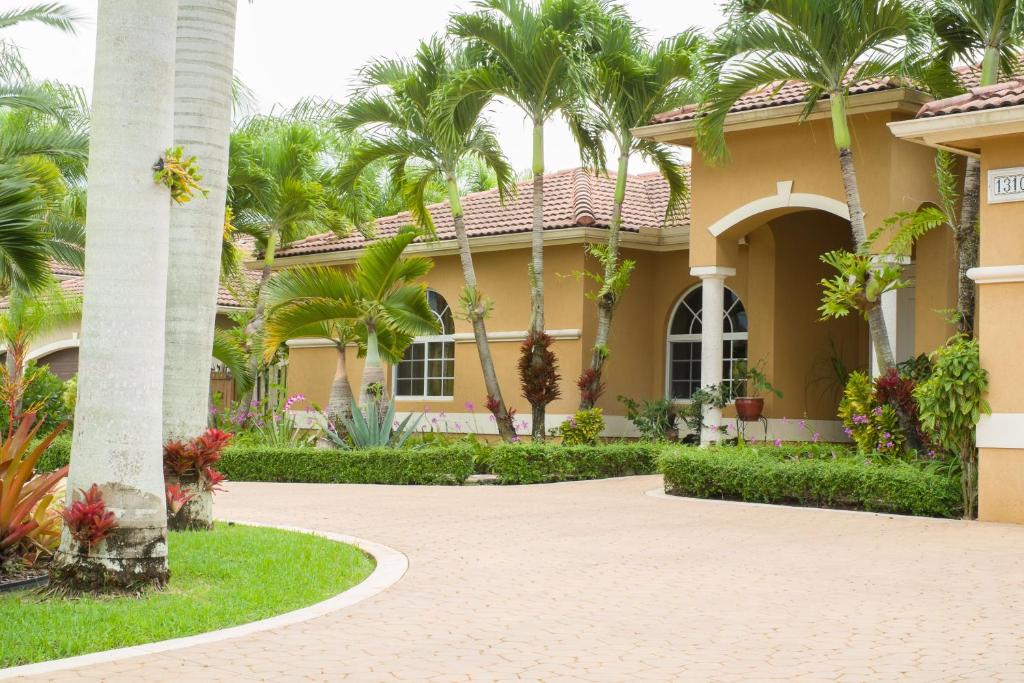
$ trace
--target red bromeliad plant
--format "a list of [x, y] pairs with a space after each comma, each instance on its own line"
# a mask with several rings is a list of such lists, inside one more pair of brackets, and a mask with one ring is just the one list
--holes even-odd
[[600, 396], [604, 393], [606, 386], [602, 380], [602, 375], [601, 370], [590, 368], [586, 368], [581, 374], [577, 382], [577, 386], [581, 395], [581, 403], [591, 407], [595, 405]]
[[49, 551], [55, 546], [54, 517], [49, 507], [55, 497], [54, 491], [67, 472], [67, 466], [50, 473], [34, 475], [35, 464], [66, 425], [61, 426], [33, 447], [32, 443], [36, 438], [42, 422], [34, 427], [35, 413], [30, 413], [23, 416], [0, 446], [0, 567], [13, 556], [20, 557], [27, 553]]
[[209, 429], [201, 435], [187, 442], [171, 441], [164, 446], [164, 463], [165, 475], [181, 481], [195, 481], [206, 491], [220, 490], [219, 485], [225, 479], [213, 466], [220, 460], [223, 448], [230, 442], [232, 435], [217, 429]]
[[117, 525], [116, 515], [111, 511], [107, 510], [106, 505], [98, 486], [94, 483], [88, 491], [79, 490], [83, 499], [75, 501], [61, 512], [63, 519], [71, 537], [90, 550], [104, 540]]
[[534, 331], [529, 333], [521, 348], [518, 366], [521, 387], [523, 395], [532, 406], [533, 426], [533, 440], [544, 440], [544, 408], [560, 396], [559, 382], [561, 378], [559, 373], [555, 354], [550, 349], [553, 339], [543, 331]]
[[183, 489], [178, 485], [167, 485], [166, 490], [167, 506], [171, 515], [177, 515], [180, 510], [194, 497], [194, 494], [187, 489]]

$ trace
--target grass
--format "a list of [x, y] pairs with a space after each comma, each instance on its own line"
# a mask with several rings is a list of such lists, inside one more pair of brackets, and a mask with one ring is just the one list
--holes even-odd
[[32, 591], [0, 596], [0, 668], [186, 636], [247, 623], [319, 602], [360, 582], [374, 570], [374, 561], [354, 547], [306, 534], [263, 528], [218, 524], [213, 532], [179, 532], [169, 535], [171, 580], [166, 590], [149, 592], [139, 598], [112, 598], [67, 600], [41, 597]]

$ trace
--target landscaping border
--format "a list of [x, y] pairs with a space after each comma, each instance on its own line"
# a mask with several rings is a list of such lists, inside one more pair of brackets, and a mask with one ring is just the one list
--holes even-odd
[[373, 557], [376, 563], [374, 571], [361, 582], [345, 591], [318, 603], [253, 622], [189, 636], [103, 651], [54, 660], [0, 669], [0, 681], [18, 677], [45, 674], [92, 665], [102, 664], [243, 637], [256, 633], [300, 623], [344, 609], [380, 593], [398, 582], [408, 570], [409, 560], [405, 554], [388, 546], [347, 535], [305, 528], [240, 520], [229, 520], [234, 524], [311, 534], [330, 540], [355, 546]]

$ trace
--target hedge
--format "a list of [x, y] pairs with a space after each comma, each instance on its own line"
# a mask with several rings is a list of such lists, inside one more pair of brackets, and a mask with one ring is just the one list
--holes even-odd
[[70, 435], [66, 436], [63, 434], [55, 440], [37, 462], [35, 469], [38, 472], [47, 472], [55, 470], [70, 463], [71, 447], [72, 442]]
[[240, 481], [325, 483], [398, 484], [438, 484], [455, 485], [462, 484], [473, 471], [473, 451], [465, 445], [414, 449], [375, 449], [350, 451], [333, 449], [262, 447], [230, 447], [225, 449], [217, 467], [229, 480]]
[[927, 471], [908, 463], [874, 464], [857, 457], [842, 455], [833, 459], [812, 455], [803, 459], [783, 459], [764, 449], [728, 447], [707, 448], [679, 447], [664, 450], [658, 460], [658, 469], [664, 476], [666, 492], [674, 495], [754, 502], [797, 505], [941, 517], [960, 517], [962, 510], [959, 479]]
[[499, 475], [501, 484], [530, 484], [560, 481], [594, 479], [655, 473], [657, 456], [662, 446], [646, 443], [624, 443], [620, 444], [589, 446], [564, 446], [553, 444], [511, 444], [494, 446], [483, 457], [488, 470]]

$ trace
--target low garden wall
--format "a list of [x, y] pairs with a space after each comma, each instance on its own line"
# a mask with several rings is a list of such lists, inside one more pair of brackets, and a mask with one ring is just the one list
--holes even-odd
[[941, 517], [959, 517], [963, 510], [958, 478], [929, 470], [919, 465], [899, 461], [878, 463], [847, 451], [823, 446], [777, 447], [725, 447], [668, 447], [659, 455], [658, 470], [664, 474], [666, 493], [692, 497], [858, 510]]

